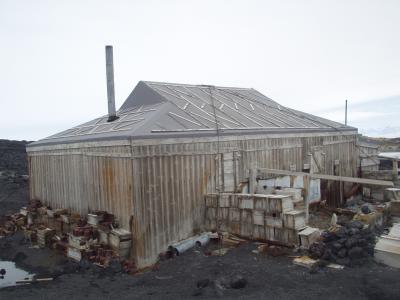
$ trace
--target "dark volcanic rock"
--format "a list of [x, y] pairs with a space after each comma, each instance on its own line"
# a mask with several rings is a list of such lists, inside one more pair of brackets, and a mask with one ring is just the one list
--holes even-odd
[[345, 243], [346, 248], [349, 249], [356, 245], [357, 243], [357, 239], [356, 239], [352, 237], [350, 237]]
[[316, 243], [311, 244], [309, 249], [310, 255], [312, 258], [317, 259], [321, 258], [324, 254], [326, 247], [324, 243], [320, 242]]
[[332, 248], [337, 251], [338, 251], [342, 248], [342, 244], [338, 242], [334, 242], [332, 245]]
[[347, 229], [348, 228], [353, 228], [362, 229], [364, 228], [364, 224], [360, 221], [352, 221], [346, 224]]
[[338, 252], [338, 256], [339, 258], [343, 258], [346, 257], [347, 253], [347, 250], [344, 248], [340, 249]]
[[8, 214], [15, 213], [22, 206], [26, 205], [29, 199], [27, 174], [28, 172], [26, 146], [28, 142], [24, 141], [18, 141], [0, 140], [0, 218]]
[[336, 236], [340, 238], [344, 238], [346, 237], [348, 232], [346, 227], [340, 227], [335, 233]]
[[234, 289], [240, 289], [244, 288], [247, 284], [247, 279], [240, 275], [237, 275], [233, 277], [230, 282], [230, 287]]
[[210, 280], [208, 279], [204, 279], [197, 281], [197, 288], [204, 288], [208, 286], [210, 282]]
[[6, 170], [15, 172], [19, 174], [28, 174], [27, 160], [26, 149], [26, 145], [30, 142], [24, 141], [18, 141], [4, 140], [0, 139], [0, 171], [4, 171]]
[[355, 247], [351, 249], [348, 252], [349, 258], [352, 259], [358, 259], [363, 257], [364, 255], [363, 249], [360, 247]]
[[351, 221], [336, 229], [336, 231], [325, 231], [322, 235], [323, 240], [320, 242], [312, 244], [309, 249], [309, 256], [315, 259], [322, 259], [344, 265], [352, 266], [364, 264], [368, 257], [374, 255], [374, 247], [376, 239], [375, 234], [370, 228], [364, 228], [364, 224], [359, 221]]
[[350, 260], [348, 257], [343, 257], [345, 258], [338, 258], [336, 261], [336, 263], [342, 265], [349, 266], [351, 261]]
[[361, 211], [363, 214], [367, 214], [371, 213], [371, 211], [369, 207], [367, 206], [369, 205], [364, 205], [361, 207]]

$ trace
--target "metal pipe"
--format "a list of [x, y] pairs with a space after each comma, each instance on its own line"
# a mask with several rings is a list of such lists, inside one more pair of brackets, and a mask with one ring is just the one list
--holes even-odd
[[112, 122], [118, 118], [116, 115], [115, 100], [114, 78], [113, 57], [113, 47], [109, 45], [105, 47], [106, 55], [106, 67], [107, 87], [108, 109], [108, 122]]
[[167, 251], [173, 251], [176, 255], [180, 256], [179, 255], [196, 246], [203, 246], [207, 244], [209, 242], [210, 238], [209, 236], [210, 234], [211, 233], [207, 232], [200, 235], [194, 236], [169, 246]]

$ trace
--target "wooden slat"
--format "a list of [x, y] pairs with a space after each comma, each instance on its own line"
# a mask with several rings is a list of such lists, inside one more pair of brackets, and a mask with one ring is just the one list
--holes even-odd
[[257, 170], [260, 172], [280, 175], [285, 175], [292, 176], [290, 175], [299, 176], [306, 176], [311, 178], [320, 179], [331, 180], [335, 181], [350, 182], [364, 184], [372, 185], [387, 186], [393, 187], [394, 186], [393, 182], [389, 181], [377, 180], [361, 178], [352, 177], [338, 176], [322, 174], [313, 174], [301, 172], [296, 172], [284, 170], [270, 169], [262, 168]]

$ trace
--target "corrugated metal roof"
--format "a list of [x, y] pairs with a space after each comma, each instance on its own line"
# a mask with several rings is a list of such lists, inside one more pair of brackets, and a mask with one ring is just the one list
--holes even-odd
[[125, 137], [150, 138], [159, 137], [193, 136], [215, 135], [217, 126], [221, 135], [240, 134], [248, 134], [264, 132], [288, 132], [354, 130], [355, 128], [282, 106], [252, 88], [237, 88], [150, 82], [140, 81], [121, 107], [117, 113], [120, 118], [112, 122], [107, 122], [107, 115], [51, 136], [32, 144], [33, 145], [48, 143], [60, 143], [99, 139], [108, 139]]

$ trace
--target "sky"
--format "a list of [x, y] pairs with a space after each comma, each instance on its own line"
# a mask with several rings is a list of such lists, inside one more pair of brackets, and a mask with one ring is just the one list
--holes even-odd
[[116, 95], [116, 106], [120, 106], [140, 80], [226, 86], [253, 87], [282, 105], [344, 122], [344, 101], [349, 100], [349, 125], [359, 126], [360, 132], [374, 136], [400, 136], [400, 119], [394, 114], [399, 112], [400, 92], [400, 1], [381, 0], [377, 1], [336, 0], [230, 1], [215, 0], [123, 1], [94, 1], [76, 0], [60, 1], [0, 0], [0, 53], [1, 67], [0, 78], [1, 96], [0, 138], [11, 139], [37, 140], [95, 118], [107, 113], [107, 102], [104, 45], [113, 45]]

